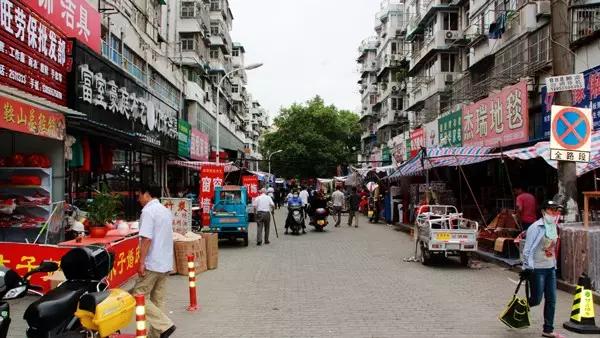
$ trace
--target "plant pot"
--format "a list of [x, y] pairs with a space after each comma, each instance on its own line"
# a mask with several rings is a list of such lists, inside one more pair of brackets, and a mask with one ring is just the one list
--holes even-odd
[[95, 238], [102, 238], [106, 237], [107, 231], [108, 233], [108, 228], [104, 226], [104, 227], [97, 226], [94, 226], [90, 227], [90, 237]]

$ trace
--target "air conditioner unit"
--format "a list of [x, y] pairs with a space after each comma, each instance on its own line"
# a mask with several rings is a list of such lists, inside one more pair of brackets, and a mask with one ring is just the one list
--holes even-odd
[[543, 1], [538, 1], [534, 2], [537, 4], [537, 15], [538, 17], [543, 16], [550, 16], [551, 12], [551, 1], [545, 0]]
[[453, 74], [446, 74], [445, 77], [445, 82], [448, 83], [452, 83], [454, 81], [453, 76]]
[[392, 86], [391, 91], [394, 92], [398, 92], [399, 88], [399, 87], [396, 86]]
[[452, 31], [448, 30], [450, 31], [445, 31], [444, 35], [445, 39], [450, 40], [455, 40], [459, 38], [459, 32], [457, 31]]

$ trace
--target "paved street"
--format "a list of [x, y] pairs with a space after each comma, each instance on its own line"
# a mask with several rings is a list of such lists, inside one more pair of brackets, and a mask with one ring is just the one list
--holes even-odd
[[[409, 236], [384, 225], [365, 224], [364, 217], [360, 228], [331, 228], [325, 233], [310, 232], [300, 237], [283, 235], [284, 212], [277, 212], [280, 238], [276, 240], [274, 232], [270, 245], [257, 247], [254, 239], [248, 248], [222, 243], [219, 269], [201, 274], [199, 281], [199, 296], [202, 310], [191, 314], [185, 311], [188, 302], [186, 277], [180, 276], [170, 278], [169, 310], [177, 325], [176, 337], [528, 337], [539, 337], [541, 330], [541, 308], [533, 308], [532, 328], [522, 331], [508, 330], [497, 318], [515, 287], [516, 274], [491, 264], [484, 264], [481, 270], [463, 268], [457, 263], [441, 267], [425, 267], [418, 263], [403, 262], [403, 258], [412, 256], [413, 246]], [[571, 307], [572, 295], [559, 291], [557, 315], [557, 326], [567, 319]], [[22, 331], [14, 331], [23, 325], [22, 321], [14, 326], [10, 337], [23, 337]], [[568, 332], [569, 337], [579, 336]]]

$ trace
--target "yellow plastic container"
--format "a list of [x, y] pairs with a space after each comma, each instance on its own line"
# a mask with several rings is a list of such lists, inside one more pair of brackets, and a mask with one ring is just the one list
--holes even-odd
[[120, 289], [111, 289], [108, 297], [97, 306], [94, 313], [84, 310], [79, 309], [75, 312], [75, 316], [79, 318], [83, 327], [91, 331], [96, 331], [102, 337], [107, 337], [128, 326], [135, 312], [135, 298], [125, 291]]

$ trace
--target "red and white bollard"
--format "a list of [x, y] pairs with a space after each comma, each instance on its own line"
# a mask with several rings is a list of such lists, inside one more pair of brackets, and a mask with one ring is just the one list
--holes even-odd
[[194, 255], [188, 255], [188, 266], [189, 286], [190, 304], [187, 310], [190, 311], [196, 311], [199, 307], [197, 303], [196, 284], [195, 264], [194, 259]]
[[136, 301], [135, 313], [136, 317], [136, 338], [146, 338], [147, 336], [146, 318], [145, 305], [145, 299], [143, 294], [136, 294], [134, 297]]

